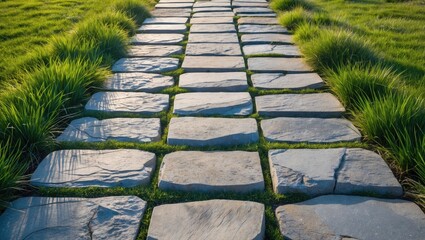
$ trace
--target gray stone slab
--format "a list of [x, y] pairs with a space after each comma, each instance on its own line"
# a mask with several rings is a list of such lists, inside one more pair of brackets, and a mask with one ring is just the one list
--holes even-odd
[[173, 9], [156, 9], [152, 11], [151, 10], [151, 15], [155, 17], [180, 17], [189, 18], [191, 14], [191, 9], [186, 8], [175, 8]]
[[255, 99], [257, 112], [258, 112], [260, 116], [278, 117], [305, 117], [328, 118], [335, 118], [340, 117], [345, 111], [345, 109], [336, 97], [329, 93], [312, 93], [310, 94], [280, 94], [257, 96]]
[[276, 17], [278, 16], [274, 13], [238, 13], [237, 16], [242, 17]]
[[196, 1], [194, 0], [160, 0], [159, 3], [193, 3]]
[[140, 91], [147, 92], [157, 92], [169, 87], [173, 86], [174, 82], [173, 78], [170, 76], [164, 76], [159, 74], [147, 73], [140, 73], [137, 72], [133, 73], [116, 73], [111, 76], [104, 84], [103, 89], [110, 91], [125, 91], [136, 92]]
[[193, 33], [232, 33], [236, 32], [236, 30], [235, 25], [231, 24], [213, 24], [215, 25], [207, 24], [193, 24], [190, 29], [190, 32]]
[[398, 199], [380, 199], [368, 197], [327, 195], [319, 197], [300, 203], [284, 205], [277, 208], [276, 213], [282, 235], [288, 239], [355, 239], [367, 239], [382, 240], [393, 239], [416, 240], [422, 239], [425, 234], [425, 218], [424, 214], [418, 206], [411, 202]]
[[138, 58], [123, 58], [117, 61], [112, 67], [112, 72], [138, 72], [157, 73], [170, 71], [178, 69], [179, 65], [179, 59], [175, 58], [157, 57], [140, 57]]
[[0, 232], [2, 239], [41, 239], [45, 240], [64, 239], [136, 239], [139, 229], [139, 224], [146, 208], [146, 202], [135, 196], [113, 196], [115, 197], [92, 198], [64, 198], [42, 197], [28, 197], [20, 198], [12, 202], [9, 207], [0, 217]]
[[272, 34], [268, 33], [270, 34], [246, 34], [242, 35], [241, 40], [242, 44], [262, 44], [281, 43], [293, 43], [292, 35], [284, 34]]
[[288, 33], [288, 30], [279, 25], [271, 25], [253, 24], [245, 24], [243, 25], [238, 25], [239, 33], [245, 34], [248, 33], [260, 34], [258, 33]]
[[252, 100], [250, 94], [247, 92], [221, 92], [213, 93], [203, 92], [201, 93], [187, 93], [177, 94], [174, 101], [174, 108], [173, 113], [178, 115], [189, 116], [212, 116], [216, 115], [229, 116], [246, 116], [252, 114], [253, 108]]
[[190, 117], [171, 118], [167, 141], [171, 145], [207, 146], [227, 146], [249, 144], [258, 142], [259, 138], [256, 120], [251, 118], [240, 119], [224, 118], [212, 118]]
[[240, 192], [264, 191], [264, 182], [259, 154], [255, 152], [234, 151], [228, 152], [218, 151], [210, 152], [188, 151], [181, 151], [168, 154], [164, 156], [161, 167], [158, 185], [160, 189], [169, 190], [207, 192], [221, 192], [225, 191]]
[[244, 8], [249, 7], [268, 7], [269, 4], [266, 2], [237, 2], [233, 1], [232, 6], [233, 8], [237, 8], [244, 7]]
[[130, 47], [127, 54], [128, 57], [165, 57], [167, 56], [180, 54], [183, 52], [182, 47], [183, 46], [173, 45], [135, 45]]
[[246, 91], [248, 88], [246, 73], [244, 72], [230, 72], [226, 73], [213, 72], [209, 73], [187, 73], [180, 75], [179, 86], [186, 89], [190, 91], [203, 92], [221, 92], [219, 91], [227, 92], [225, 91], [231, 92]]
[[233, 24], [233, 17], [206, 17], [202, 18], [191, 18], [190, 23], [193, 24]]
[[194, 13], [203, 12], [230, 12], [233, 10], [229, 7], [197, 7], [199, 8], [194, 8], [193, 11]]
[[236, 33], [227, 33], [207, 34], [195, 34], [189, 33], [188, 43], [239, 43], [238, 37]]
[[90, 99], [85, 106], [85, 110], [90, 111], [95, 111], [109, 113], [129, 113], [150, 114], [159, 113], [168, 109], [169, 105], [169, 96], [166, 94], [158, 94], [139, 92], [96, 92]]
[[138, 32], [155, 33], [184, 33], [187, 29], [187, 28], [185, 24], [146, 24], [148, 25], [143, 25], [137, 30]]
[[165, 240], [178, 239], [189, 239], [193, 240], [198, 239], [208, 240], [225, 239], [248, 239], [259, 240], [264, 239], [265, 231], [265, 222], [264, 205], [259, 203], [245, 201], [225, 200], [210, 200], [206, 201], [162, 205], [154, 208], [153, 210], [148, 232], [147, 240], [161, 239]]
[[189, 2], [175, 3], [171, 3], [171, 2], [169, 3], [159, 3], [155, 5], [155, 9], [173, 9], [178, 8], [176, 9], [181, 9], [186, 8], [191, 9], [193, 5], [193, 3]]
[[159, 141], [161, 137], [160, 119], [156, 118], [116, 118], [101, 120], [90, 117], [85, 117], [79, 119], [73, 120], [57, 139], [57, 141], [101, 142], [112, 140], [128, 142], [150, 142]]
[[183, 62], [182, 67], [186, 72], [226, 72], [241, 71], [245, 70], [245, 66], [244, 59], [238, 56], [186, 56]]
[[151, 44], [156, 45], [174, 45], [179, 43], [184, 39], [184, 35], [182, 34], [154, 34], [145, 33], [141, 34], [137, 34], [131, 39], [131, 43], [137, 45], [147, 45]]
[[234, 8], [233, 10], [236, 14], [245, 13], [274, 13], [273, 10], [270, 9], [266, 7], [237, 7], [239, 8]]
[[269, 72], [267, 73], [282, 72], [295, 73], [299, 72], [303, 73], [307, 72], [311, 72], [314, 70], [309, 66], [307, 64], [303, 58], [291, 58], [269, 57], [254, 57], [248, 59], [248, 66], [249, 70], [256, 72]]
[[274, 25], [278, 24], [277, 18], [273, 17], [243, 17], [238, 19], [238, 24], [242, 25], [245, 24], [252, 25], [250, 24], [270, 25]]
[[315, 118], [288, 118], [283, 117], [271, 119], [261, 121], [261, 127], [266, 140], [273, 142], [278, 141], [292, 143], [308, 142], [309, 143], [333, 143], [338, 142], [359, 141], [361, 138], [360, 132], [356, 129], [352, 123], [345, 119], [337, 119], [333, 118], [329, 119]]
[[143, 25], [150, 24], [183, 24], [187, 23], [188, 19], [187, 17], [153, 17], [151, 18], [146, 18], [143, 23]]
[[230, 1], [224, 2], [202, 1], [198, 1], [192, 6], [195, 8], [203, 8], [220, 7], [231, 7]]
[[243, 47], [243, 51], [245, 55], [266, 54], [273, 54], [286, 56], [295, 57], [301, 57], [302, 55], [298, 47], [294, 45], [286, 45], [264, 44], [260, 44], [258, 45], [247, 45]]
[[242, 54], [240, 47], [240, 45], [236, 43], [189, 43], [186, 47], [186, 55], [189, 56], [241, 56]]
[[318, 74], [314, 73], [287, 74], [279, 73], [259, 73], [251, 75], [251, 79], [255, 88], [262, 89], [288, 89], [295, 90], [308, 89], [306, 88], [313, 89], [321, 88], [325, 85], [322, 79]]
[[192, 18], [207, 17], [233, 17], [234, 15], [234, 13], [232, 12], [201, 12], [193, 14]]
[[126, 149], [118, 149], [114, 150], [62, 150], [51, 153], [39, 164], [36, 170], [31, 177], [31, 184], [36, 186], [53, 187], [133, 187], [140, 185], [146, 185], [150, 183], [151, 176], [155, 168], [156, 162], [155, 154], [148, 152], [138, 150]]

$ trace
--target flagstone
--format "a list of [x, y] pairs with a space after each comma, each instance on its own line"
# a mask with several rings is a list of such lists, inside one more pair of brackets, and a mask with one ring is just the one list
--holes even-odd
[[293, 57], [298, 57], [302, 56], [301, 52], [300, 52], [299, 48], [293, 45], [285, 45], [265, 44], [261, 44], [257, 45], [248, 45], [243, 47], [243, 51], [245, 55], [266, 54], [275, 54]]
[[245, 66], [244, 59], [238, 56], [186, 56], [183, 62], [182, 67], [185, 71], [190, 72], [226, 72], [241, 71], [245, 70]]
[[[208, 34], [194, 33], [190, 33], [189, 36], [188, 43], [235, 43], [239, 43], [238, 37], [236, 33], [224, 33]], [[201, 19], [203, 18], [198, 18]]]
[[295, 90], [308, 89], [306, 88], [312, 89], [316, 89], [321, 88], [325, 85], [322, 79], [317, 73], [304, 73], [294, 74], [272, 73], [259, 73], [251, 75], [251, 79], [254, 87], [260, 89], [288, 89]]
[[169, 34], [164, 34], [166, 33], [158, 34], [147, 33], [143, 33], [141, 34], [137, 34], [131, 39], [131, 43], [137, 45], [145, 45], [149, 44], [158, 45], [172, 45], [180, 43], [184, 38], [184, 34], [175, 34], [177, 33]]
[[104, 84], [103, 89], [111, 91], [124, 91], [135, 92], [139, 91], [148, 92], [157, 92], [169, 87], [173, 86], [174, 82], [173, 77], [169, 76], [164, 76], [159, 74], [147, 73], [133, 72], [135, 73], [116, 73], [111, 76]]
[[246, 34], [242, 35], [241, 40], [242, 44], [270, 44], [277, 43], [288, 44], [293, 43], [293, 40], [292, 35], [284, 34], [279, 34], [267, 33], [265, 34]]
[[164, 57], [172, 55], [177, 55], [183, 53], [182, 46], [174, 45], [135, 45], [130, 47], [127, 54], [128, 57]]
[[278, 72], [297, 73], [301, 73], [312, 72], [313, 70], [305, 61], [303, 58], [293, 58], [271, 57], [253, 57], [248, 59], [248, 66], [249, 70], [256, 72], [262, 72], [273, 73]]
[[155, 33], [184, 33], [187, 29], [187, 28], [185, 24], [148, 24], [146, 25], [142, 25], [138, 30], [138, 32]]
[[190, 91], [203, 92], [219, 92], [221, 91], [225, 92], [227, 91], [231, 92], [246, 91], [248, 88], [246, 72], [226, 72], [222, 73], [218, 72], [210, 72], [208, 73], [187, 73], [180, 75], [179, 86], [186, 89]]
[[240, 47], [240, 45], [236, 43], [189, 43], [186, 47], [186, 55], [189, 56], [241, 56], [242, 54]]
[[179, 59], [175, 58], [157, 57], [139, 57], [137, 58], [123, 58], [117, 61], [112, 67], [112, 72], [139, 72], [156, 73], [169, 71], [176, 70], [179, 66]]

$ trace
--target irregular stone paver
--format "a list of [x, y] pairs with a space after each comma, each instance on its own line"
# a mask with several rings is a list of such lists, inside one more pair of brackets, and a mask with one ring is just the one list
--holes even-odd
[[340, 117], [345, 111], [345, 109], [335, 96], [329, 93], [313, 93], [311, 94], [281, 94], [257, 96], [255, 99], [257, 112], [262, 116], [269, 116], [273, 117], [277, 116], [286, 117], [309, 117], [332, 118]]
[[74, 120], [73, 120], [57, 139], [57, 141], [69, 141], [92, 142], [101, 142], [111, 140], [130, 142], [150, 142], [159, 141], [161, 136], [160, 135], [161, 130], [160, 125], [160, 119], [156, 118], [116, 118], [101, 120], [90, 117], [86, 117]]
[[243, 47], [243, 51], [245, 55], [264, 54], [276, 54], [295, 57], [299, 57], [303, 55], [301, 53], [298, 48], [299, 47], [297, 47], [293, 45], [278, 45], [266, 44], [262, 44], [260, 45], [248, 45]]
[[157, 92], [169, 87], [173, 86], [174, 82], [173, 78], [170, 76], [165, 76], [158, 74], [134, 72], [136, 73], [116, 73], [111, 76], [104, 84], [103, 89], [107, 90], [122, 91], [136, 91], [153, 92]]
[[230, 1], [226, 2], [206, 1], [198, 1], [192, 6], [195, 8], [202, 8], [219, 7], [229, 7], [231, 6]]
[[283, 117], [271, 119], [261, 121], [261, 126], [266, 140], [272, 142], [279, 141], [293, 143], [307, 142], [310, 143], [332, 143], [336, 142], [359, 141], [361, 138], [360, 132], [356, 129], [352, 123], [345, 119], [339, 119], [331, 118], [333, 119], [311, 118], [288, 118]]
[[305, 63], [304, 59], [300, 58], [287, 58], [265, 57], [255, 57], [248, 59], [248, 68], [253, 71], [260, 72], [311, 72], [312, 68]]
[[193, 24], [190, 29], [190, 32], [193, 33], [232, 33], [236, 32], [235, 26], [232, 24], [213, 24], [215, 25], [207, 24]]
[[173, 204], [169, 204], [156, 207], [153, 210], [148, 232], [147, 240], [161, 239], [165, 240], [178, 239], [188, 239], [192, 240], [199, 239], [207, 240], [226, 239], [248, 239], [259, 240], [264, 239], [265, 229], [265, 222], [264, 205], [259, 203], [245, 201], [225, 200], [209, 200], [207, 201], [193, 202]]
[[230, 12], [233, 10], [229, 7], [200, 7], [202, 8], [197, 7], [199, 8], [194, 8], [193, 11], [194, 13], [201, 12]]
[[229, 56], [185, 56], [182, 66], [183, 69], [188, 72], [222, 72], [237, 71], [241, 71], [245, 70], [245, 65], [243, 57]]
[[178, 69], [179, 60], [176, 58], [172, 58], [150, 57], [141, 57], [139, 58], [123, 58], [117, 61], [112, 67], [112, 72], [139, 72], [156, 73], [170, 71]]
[[10, 206], [0, 217], [0, 233], [3, 239], [121, 239], [123, 240], [136, 238], [139, 230], [139, 224], [146, 208], [146, 202], [135, 196], [113, 196], [115, 197], [91, 198], [61, 198], [39, 197], [28, 197], [20, 198], [12, 202]]
[[158, 9], [164, 9], [162, 8], [169, 9], [169, 8], [173, 9], [178, 8], [176, 9], [190, 8], [188, 9], [192, 8], [193, 4], [194, 3], [187, 2], [184, 2], [180, 3], [159, 3], [155, 5], [155, 8]]
[[291, 43], [293, 42], [292, 37], [292, 35], [284, 34], [243, 34], [241, 38], [241, 42], [244, 44], [256, 44], [285, 43]]
[[204, 18], [192, 18], [190, 21], [191, 24], [233, 24], [233, 18], [231, 17], [206, 17]]
[[191, 9], [187, 9], [183, 8], [179, 9], [180, 8], [174, 9], [156, 9], [152, 11], [151, 10], [151, 15], [155, 17], [180, 17], [189, 18], [191, 14]]
[[232, 151], [228, 152], [219, 151], [209, 152], [183, 151], [181, 152], [176, 152], [165, 155], [161, 166], [158, 186], [161, 189], [184, 191], [198, 191], [205, 192], [218, 191], [247, 192], [264, 190], [264, 182], [259, 154], [255, 152]]
[[276, 17], [278, 16], [274, 13], [240, 13], [238, 14], [237, 15], [237, 16], [242, 17]]
[[233, 11], [238, 14], [243, 13], [274, 13], [271, 9], [264, 7], [237, 7], [239, 8], [234, 8], [234, 10]]
[[138, 30], [138, 32], [155, 33], [183, 33], [185, 32], [187, 28], [185, 24], [148, 24], [146, 25], [142, 25]]
[[182, 53], [182, 46], [172, 45], [136, 45], [131, 47], [128, 51], [128, 52], [127, 56], [132, 57], [163, 57]]
[[277, 73], [260, 73], [251, 75], [251, 79], [255, 88], [262, 89], [286, 89], [299, 90], [308, 88], [315, 89], [323, 87], [324, 83], [322, 79], [318, 74], [314, 73], [287, 74]]
[[193, 14], [192, 18], [207, 17], [233, 17], [234, 15], [234, 13], [232, 12], [201, 12]]
[[186, 47], [186, 55], [201, 56], [241, 56], [242, 54], [241, 50], [240, 49], [240, 45], [236, 43], [189, 43]]
[[425, 217], [423, 212], [414, 203], [403, 200], [395, 199], [380, 199], [368, 197], [327, 195], [315, 198], [304, 202], [280, 206], [276, 209], [276, 213], [282, 234], [285, 238], [292, 239], [367, 239], [381, 240], [392, 239], [418, 240], [423, 239], [425, 232]]
[[237, 2], [233, 1], [232, 3], [232, 7], [236, 8], [243, 7], [268, 7], [268, 3], [266, 2]]
[[256, 34], [261, 33], [288, 33], [288, 30], [284, 28], [279, 25], [271, 25], [253, 24], [248, 24], [244, 25], [240, 25], [238, 26], [239, 30], [239, 33], [254, 33]]
[[169, 96], [166, 94], [156, 94], [140, 92], [96, 92], [90, 99], [85, 106], [85, 110], [92, 111], [98, 111], [112, 113], [132, 113], [149, 114], [158, 113], [164, 111], [168, 109], [169, 101]]
[[205, 92], [201, 93], [187, 93], [177, 94], [174, 101], [174, 114], [190, 116], [190, 115], [209, 116], [215, 115], [232, 116], [234, 115], [239, 116], [245, 116], [251, 114], [253, 110], [253, 106], [250, 94], [247, 92], [236, 93], [236, 92], [227, 93], [223, 92], [215, 93], [210, 93]]
[[189, 34], [188, 43], [235, 43], [239, 43], [238, 37], [236, 33], [227, 33], [207, 34], [191, 34], [193, 33]]
[[145, 33], [141, 34], [137, 34], [131, 39], [131, 43], [137, 45], [145, 45], [149, 44], [158, 45], [174, 45], [179, 43], [184, 39], [184, 35], [182, 34], [154, 34]]
[[241, 91], [246, 91], [248, 88], [246, 73], [244, 72], [212, 73], [187, 73], [180, 75], [179, 82], [179, 86], [186, 89], [190, 91], [205, 92], [228, 91], [234, 92]]
[[278, 24], [278, 22], [276, 18], [270, 17], [243, 17], [239, 19], [238, 20], [238, 24], [253, 24], [270, 25], [274, 25]]
[[138, 150], [124, 149], [119, 149], [115, 150], [62, 150], [51, 153], [40, 163], [31, 178], [31, 185], [50, 187], [87, 187], [91, 186], [102, 187], [133, 187], [139, 185], [145, 185], [149, 184], [152, 174], [155, 168], [156, 162], [155, 154]]
[[171, 145], [207, 146], [215, 146], [219, 145], [224, 146], [248, 144], [258, 142], [259, 138], [256, 121], [252, 118], [242, 119], [220, 118], [183, 117], [178, 118], [171, 118], [167, 141]]
[[143, 25], [150, 24], [183, 24], [187, 23], [188, 19], [189, 18], [175, 17], [155, 17], [151, 18], [146, 18], [143, 23]]

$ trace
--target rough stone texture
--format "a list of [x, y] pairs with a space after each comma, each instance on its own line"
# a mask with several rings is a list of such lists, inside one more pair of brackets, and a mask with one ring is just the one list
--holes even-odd
[[274, 13], [271, 9], [264, 7], [237, 7], [239, 8], [234, 8], [234, 10], [233, 10], [236, 14], [247, 13]]
[[274, 25], [278, 24], [278, 22], [276, 18], [270, 17], [243, 17], [239, 19], [238, 20], [238, 24], [242, 25], [246, 24], [251, 25], [251, 24], [270, 25]]
[[[293, 42], [292, 35], [284, 34], [276, 34], [270, 33], [272, 34], [246, 34], [242, 35], [241, 40], [242, 44], [261, 44], [280, 43], [291, 43]], [[245, 18], [240, 18], [243, 19]]]
[[186, 8], [191, 9], [193, 5], [193, 3], [187, 2], [183, 2], [181, 3], [159, 3], [155, 5], [155, 9], [174, 9], [182, 9]]
[[173, 114], [192, 116], [196, 115], [201, 116], [212, 116], [216, 115], [229, 116], [244, 116], [252, 114], [253, 106], [250, 94], [246, 92], [242, 92], [238, 93], [234, 92], [228, 93], [224, 92], [210, 93], [205, 92], [201, 93], [187, 93], [177, 94], [174, 101], [174, 107]]
[[256, 121], [250, 118], [244, 119], [218, 118], [183, 117], [178, 118], [171, 118], [167, 141], [171, 145], [207, 146], [224, 146], [248, 144], [258, 142], [259, 138]]
[[146, 18], [143, 23], [143, 25], [150, 24], [183, 24], [187, 23], [188, 19], [189, 18], [181, 17], [154, 17], [150, 18]]
[[31, 185], [50, 187], [88, 187], [92, 186], [99, 187], [132, 187], [149, 184], [153, 172], [155, 168], [156, 162], [155, 154], [138, 150], [124, 149], [116, 150], [64, 150], [56, 151], [48, 155], [38, 166], [31, 178]]
[[130, 48], [127, 54], [128, 57], [165, 57], [167, 56], [180, 54], [184, 51], [182, 51], [182, 46], [172, 45], [135, 45]]
[[128, 113], [151, 114], [158, 113], [167, 110], [169, 106], [169, 96], [166, 94], [156, 94], [140, 92], [96, 92], [90, 99], [85, 106], [85, 110], [92, 111], [98, 111], [110, 113]]
[[243, 7], [268, 7], [268, 3], [266, 2], [237, 2], [233, 1], [232, 6], [232, 7], [236, 8]]
[[207, 17], [203, 18], [191, 18], [190, 23], [193, 24], [233, 24], [233, 17]]
[[257, 96], [255, 99], [257, 112], [262, 116], [269, 116], [274, 117], [278, 116], [287, 117], [309, 117], [332, 118], [340, 117], [345, 111], [345, 109], [336, 97], [329, 93], [312, 93], [310, 94], [280, 94]]
[[284, 28], [279, 25], [270, 25], [252, 24], [250, 24], [245, 25], [240, 25], [238, 26], [239, 30], [239, 33], [256, 33], [254, 34], [263, 33], [288, 33], [288, 30]]
[[260, 72], [311, 72], [312, 68], [305, 63], [304, 59], [300, 58], [284, 58], [262, 57], [248, 58], [248, 68], [253, 71]]
[[112, 72], [138, 72], [157, 73], [170, 71], [178, 69], [179, 59], [175, 58], [157, 57], [142, 57], [138, 58], [123, 58], [117, 61], [112, 67]]
[[237, 71], [241, 71], [245, 70], [245, 65], [243, 57], [229, 56], [185, 56], [182, 66], [183, 69], [188, 72], [224, 72]]
[[186, 55], [199, 56], [241, 56], [242, 54], [239, 44], [235, 43], [229, 43], [225, 44], [219, 43], [188, 43], [186, 49]]
[[345, 119], [335, 119], [307, 118], [283, 118], [276, 118], [261, 121], [261, 126], [266, 140], [272, 142], [279, 141], [293, 143], [307, 142], [310, 143], [332, 143], [336, 142], [359, 141], [361, 138], [360, 132], [356, 129], [352, 123]]
[[150, 44], [155, 45], [172, 45], [180, 43], [184, 38], [184, 34], [155, 34], [143, 33], [141, 34], [137, 34], [131, 39], [131, 43], [137, 45], [146, 45]]
[[85, 117], [79, 119], [73, 120], [57, 139], [57, 141], [69, 141], [92, 142], [101, 142], [111, 140], [130, 142], [151, 142], [160, 140], [160, 119], [156, 118], [116, 118], [101, 120], [89, 117]]
[[193, 7], [196, 8], [202, 8], [219, 7], [229, 7], [231, 6], [230, 1], [226, 2], [207, 1], [206, 1], [196, 1]]
[[116, 73], [111, 76], [104, 84], [103, 89], [107, 90], [122, 91], [130, 91], [157, 92], [162, 90], [173, 85], [175, 80], [170, 76], [164, 76], [159, 74], [147, 73], [140, 73], [136, 72], [134, 73]]
[[241, 192], [264, 191], [264, 182], [259, 154], [256, 152], [249, 152], [237, 151], [225, 152], [219, 151], [209, 152], [183, 151], [181, 152], [176, 152], [165, 155], [161, 166], [158, 187], [162, 189], [184, 191], [194, 191], [207, 192], [216, 191], [220, 192], [224, 191]]
[[248, 45], [243, 47], [243, 51], [245, 55], [264, 54], [276, 54], [294, 57], [298, 57], [302, 56], [301, 52], [299, 51], [298, 47], [297, 47], [293, 45], [278, 45], [266, 44], [262, 44], [260, 45]]
[[235, 33], [236, 31], [235, 26], [232, 24], [213, 24], [215, 25], [207, 24], [193, 24], [190, 29], [190, 32], [193, 33]]
[[240, 13], [238, 14], [237, 15], [237, 16], [242, 17], [276, 17], [278, 16], [274, 13]]
[[313, 89], [321, 88], [324, 86], [324, 82], [318, 74], [314, 73], [287, 74], [278, 73], [260, 73], [251, 75], [251, 79], [255, 88], [262, 89], [286, 89], [299, 90], [308, 88]]
[[244, 72], [230, 72], [228, 73], [187, 73], [180, 75], [179, 84], [180, 87], [187, 89], [190, 91], [205, 92], [230, 91], [233, 92], [242, 91], [246, 91], [248, 88], [246, 73]]
[[180, 239], [195, 240], [201, 239], [205, 240], [228, 239], [247, 239], [260, 240], [264, 239], [265, 231], [265, 222], [264, 205], [255, 202], [228, 200], [210, 200], [206, 201], [184, 203], [163, 205], [154, 208], [148, 232], [147, 240], [153, 240], [157, 239], [168, 240]]
[[183, 33], [185, 32], [187, 28], [185, 24], [148, 24], [146, 25], [142, 25], [138, 30], [138, 32], [155, 33]]
[[12, 202], [10, 206], [0, 217], [0, 236], [4, 239], [41, 239], [45, 240], [66, 239], [120, 239], [124, 240], [137, 238], [138, 228], [146, 207], [146, 202], [135, 196], [116, 196], [114, 197], [92, 198], [60, 198], [38, 197], [26, 197], [18, 199]]
[[194, 8], [193, 11], [194, 13], [201, 12], [230, 12], [233, 10], [229, 7], [197, 7], [199, 8]]
[[236, 43], [240, 44], [239, 43], [238, 37], [236, 33], [227, 33], [207, 34], [191, 34], [193, 33], [189, 34], [188, 43]]
[[193, 14], [192, 18], [207, 17], [233, 17], [234, 15], [234, 13], [232, 12], [201, 12]]
[[180, 17], [189, 18], [191, 14], [191, 9], [187, 9], [181, 8], [182, 9], [177, 8], [174, 9], [156, 9], [152, 11], [151, 10], [151, 15], [155, 17]]
[[380, 199], [368, 197], [327, 195], [315, 198], [301, 203], [285, 205], [281, 206], [276, 209], [276, 213], [282, 234], [285, 238], [292, 239], [332, 240], [337, 239], [367, 239], [382, 240], [393, 239], [416, 240], [422, 239], [425, 234], [425, 216], [418, 206], [411, 202], [397, 199]]

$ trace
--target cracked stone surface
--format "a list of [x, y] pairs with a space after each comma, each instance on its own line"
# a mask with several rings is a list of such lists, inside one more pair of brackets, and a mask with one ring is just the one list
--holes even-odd
[[202, 12], [194, 13], [192, 16], [192, 18], [209, 17], [233, 17], [234, 15], [234, 13], [230, 11], [231, 12]]
[[207, 17], [203, 18], [192, 18], [190, 21], [191, 24], [233, 24], [233, 17]]
[[262, 89], [288, 89], [295, 90], [308, 89], [306, 88], [312, 89], [316, 89], [321, 88], [325, 85], [322, 79], [318, 74], [314, 73], [287, 74], [279, 73], [259, 73], [251, 75], [251, 79], [255, 88]]
[[194, 13], [201, 12], [230, 12], [233, 10], [229, 7], [197, 7], [199, 8], [194, 8], [193, 11]]
[[259, 138], [256, 121], [251, 118], [240, 119], [224, 118], [212, 118], [190, 117], [181, 117], [177, 118], [171, 118], [167, 140], [168, 144], [173, 145], [205, 146], [227, 146], [249, 144], [258, 142]]
[[238, 20], [238, 24], [242, 25], [247, 24], [253, 24], [270, 25], [274, 25], [278, 24], [278, 22], [276, 18], [272, 17], [243, 17], [239, 19]]
[[214, 191], [223, 192], [221, 191], [241, 192], [264, 191], [264, 182], [259, 154], [256, 152], [234, 151], [225, 152], [223, 151], [203, 152], [197, 151], [182, 151], [175, 152], [165, 155], [161, 166], [158, 186], [161, 189], [168, 190], [210, 192]]
[[140, 92], [96, 92], [90, 99], [85, 106], [85, 110], [92, 111], [98, 111], [110, 113], [129, 113], [152, 114], [167, 110], [169, 105], [169, 96], [166, 94], [156, 94]]
[[138, 30], [138, 32], [155, 33], [183, 33], [185, 32], [187, 28], [185, 24], [148, 24], [146, 25], [142, 25]]
[[188, 43], [186, 49], [186, 55], [199, 56], [241, 56], [242, 54], [239, 44], [235, 43]]
[[329, 119], [317, 118], [296, 118], [282, 117], [280, 118], [276, 118], [264, 120], [261, 121], [261, 126], [266, 140], [273, 142], [278, 141], [292, 143], [299, 143], [303, 142], [314, 143], [327, 143], [344, 142], [359, 141], [361, 137], [360, 133], [351, 122], [345, 119], [327, 118]]
[[193, 33], [235, 33], [236, 31], [235, 26], [232, 24], [213, 24], [215, 25], [207, 24], [193, 24], [190, 29], [190, 32]]
[[39, 197], [28, 197], [20, 198], [12, 202], [10, 206], [0, 217], [0, 233], [3, 239], [102, 239], [123, 239], [121, 240], [134, 239], [137, 237], [140, 222], [146, 208], [146, 202], [139, 198], [134, 196], [116, 196], [114, 197], [92, 198], [61, 198]]
[[134, 73], [116, 73], [111, 76], [104, 84], [103, 89], [107, 90], [122, 91], [128, 91], [132, 92], [134, 91], [153, 92], [157, 92], [169, 87], [173, 86], [174, 82], [173, 78], [170, 76], [164, 76], [159, 74], [147, 73], [142, 73], [136, 72]]
[[137, 58], [123, 58], [117, 61], [112, 67], [112, 72], [138, 72], [157, 73], [170, 71], [178, 69], [179, 59], [175, 58], [159, 57], [139, 57]]
[[187, 23], [188, 19], [189, 18], [183, 17], [185, 18], [179, 17], [154, 17], [150, 18], [146, 18], [143, 23], [143, 25], [150, 24], [183, 24]]
[[210, 73], [187, 73], [180, 75], [179, 86], [186, 89], [190, 91], [203, 92], [209, 92], [232, 91], [230, 92], [246, 91], [248, 88], [246, 72], [240, 72], [216, 73], [212, 72]]
[[92, 142], [101, 142], [111, 140], [130, 142], [150, 142], [159, 141], [161, 137], [160, 134], [161, 130], [160, 125], [160, 119], [156, 118], [116, 118], [101, 120], [90, 117], [86, 117], [74, 120], [73, 120], [57, 139], [57, 141], [69, 141]]
[[242, 44], [262, 44], [281, 43], [293, 43], [293, 40], [292, 35], [284, 34], [276, 34], [271, 33], [267, 34], [246, 34], [242, 35], [241, 40]]
[[266, 72], [270, 73], [279, 72], [311, 72], [313, 71], [311, 67], [305, 63], [304, 59], [300, 58], [292, 58], [260, 57], [248, 58], [248, 68], [253, 71], [260, 72]]
[[145, 33], [141, 33], [143, 34], [137, 34], [131, 39], [131, 43], [137, 45], [149, 45], [147, 44], [156, 45], [174, 45], [179, 43], [184, 39], [184, 35], [182, 34], [175, 33], [171, 34], [167, 34], [163, 33], [159, 34]]
[[270, 9], [266, 7], [254, 7], [250, 6], [252, 7], [242, 7], [234, 8], [234, 10], [233, 11], [238, 14], [245, 13], [274, 13], [273, 10]]
[[280, 94], [257, 96], [255, 99], [257, 112], [262, 116], [269, 116], [274, 117], [278, 116], [285, 117], [307, 117], [330, 118], [340, 117], [345, 111], [345, 109], [336, 97], [329, 93], [313, 93], [311, 94]]
[[188, 8], [192, 8], [193, 4], [194, 3], [186, 2], [183, 2], [179, 3], [159, 3], [155, 5], [155, 8], [158, 9], [166, 8], [166, 9], [170, 8], [174, 9], [175, 8], [179, 9]]
[[178, 9], [156, 9], [150, 12], [152, 16], [157, 17], [180, 17], [189, 18], [191, 14], [191, 9], [180, 8], [182, 9], [176, 8]]
[[239, 33], [256, 33], [254, 34], [263, 33], [288, 33], [288, 30], [279, 25], [271, 25], [251, 24], [243, 24], [245, 25], [239, 25], [238, 27], [239, 29]]
[[253, 110], [253, 106], [250, 94], [247, 92], [221, 92], [213, 93], [203, 92], [201, 93], [182, 93], [175, 96], [173, 113], [178, 115], [195, 116], [193, 115], [204, 116], [211, 116], [215, 115], [230, 116], [246, 116], [252, 114]]
[[369, 239], [380, 240], [393, 239], [418, 240], [422, 239], [425, 234], [425, 216], [418, 206], [411, 202], [398, 199], [382, 199], [367, 197], [335, 195], [328, 195], [319, 197], [300, 203], [284, 205], [277, 208], [276, 213], [282, 234], [285, 238], [292, 239], [332, 240], [337, 239]]
[[132, 57], [164, 57], [172, 55], [177, 55], [182, 53], [182, 46], [172, 45], [136, 45], [131, 47], [128, 51], [127, 56]]
[[263, 44], [259, 45], [248, 45], [243, 47], [243, 51], [245, 55], [262, 54], [278, 54], [287, 56], [298, 57], [303, 56], [297, 46], [291, 45], [280, 45], [266, 44]]
[[228, 239], [234, 239], [236, 235], [238, 239], [248, 239], [259, 240], [264, 239], [265, 231], [265, 209], [263, 204], [247, 201], [225, 200], [207, 200], [209, 201], [190, 202], [186, 203], [170, 204], [158, 206], [153, 209], [151, 221], [149, 227], [147, 240], [162, 239], [166, 240], [177, 239], [185, 239], [192, 240], [201, 239], [205, 240]]
[[183, 61], [182, 67], [185, 71], [190, 72], [222, 72], [241, 71], [245, 71], [245, 65], [243, 57], [239, 56], [186, 56]]
[[227, 33], [207, 34], [191, 34], [193, 33], [189, 34], [188, 43], [235, 43], [239, 44], [239, 42], [238, 37], [236, 33]]
[[36, 170], [31, 177], [31, 184], [36, 186], [53, 187], [89, 187], [93, 186], [98, 187], [134, 187], [140, 185], [146, 185], [150, 183], [151, 176], [155, 168], [156, 162], [155, 154], [148, 152], [138, 150], [126, 149], [118, 149], [116, 150], [62, 150], [51, 153], [39, 164]]

